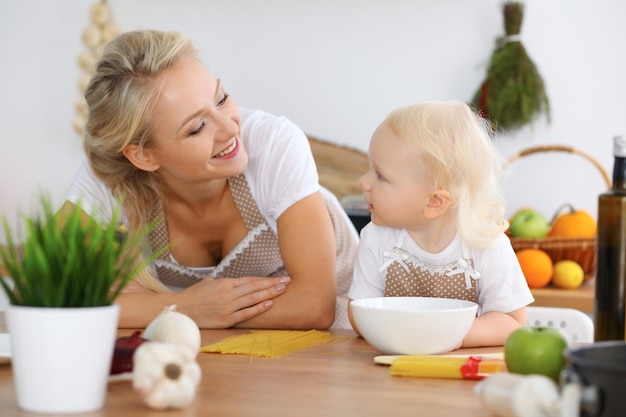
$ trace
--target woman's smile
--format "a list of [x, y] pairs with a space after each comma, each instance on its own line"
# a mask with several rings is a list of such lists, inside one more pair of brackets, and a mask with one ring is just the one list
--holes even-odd
[[224, 149], [216, 154], [211, 158], [227, 159], [231, 158], [237, 155], [239, 148], [239, 142], [237, 137], [235, 137], [232, 143]]

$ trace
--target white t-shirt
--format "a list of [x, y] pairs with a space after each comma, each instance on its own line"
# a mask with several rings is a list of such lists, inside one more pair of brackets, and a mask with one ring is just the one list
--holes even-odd
[[[249, 188], [260, 212], [270, 227], [277, 234], [277, 220], [285, 210], [298, 201], [320, 190], [329, 208], [340, 214], [335, 220], [350, 226], [345, 233], [346, 228], [336, 224], [336, 238], [338, 230], [340, 235], [337, 257], [337, 305], [333, 327], [338, 328], [350, 328], [347, 316], [347, 289], [352, 276], [353, 259], [356, 255], [358, 236], [349, 219], [334, 195], [319, 184], [317, 170], [307, 137], [300, 128], [284, 117], [280, 117], [256, 110], [241, 109], [241, 139], [249, 157], [249, 161], [244, 171]], [[110, 221], [116, 203], [112, 195], [104, 183], [95, 177], [86, 160], [77, 173], [70, 187], [67, 199], [76, 204], [80, 198], [83, 209], [101, 221]], [[197, 272], [209, 276], [215, 267], [192, 268]], [[183, 288], [169, 286], [172, 291], [179, 291]], [[122, 213], [122, 221], [126, 223], [126, 216]]]
[[[299, 127], [285, 117], [272, 115], [261, 111], [241, 108], [241, 139], [248, 154], [249, 162], [244, 170], [248, 184], [261, 213], [272, 229], [276, 232], [277, 220], [284, 211], [297, 201], [320, 190], [319, 180], [315, 164], [307, 137]], [[84, 210], [102, 221], [111, 220], [115, 200], [107, 187], [91, 171], [88, 164], [85, 160], [75, 175], [66, 199], [76, 204], [80, 199]], [[122, 212], [122, 220], [126, 223], [126, 218]]]
[[[380, 271], [381, 266], [388, 260], [383, 253], [389, 252], [399, 243], [402, 248], [426, 263], [433, 265], [446, 265], [463, 257], [463, 244], [458, 236], [440, 253], [430, 253], [425, 251], [416, 244], [405, 229], [383, 227], [370, 223], [361, 230], [358, 256], [348, 297], [354, 299], [383, 296], [385, 285], [385, 271]], [[467, 255], [474, 262], [474, 268], [482, 275], [476, 280], [478, 315], [493, 311], [508, 313], [532, 303], [534, 299], [529, 289], [518, 261], [507, 236], [502, 234], [493, 247], [486, 250], [474, 249], [466, 246]]]

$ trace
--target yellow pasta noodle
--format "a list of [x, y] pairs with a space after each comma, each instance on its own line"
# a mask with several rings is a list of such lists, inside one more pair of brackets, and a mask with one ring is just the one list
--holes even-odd
[[391, 362], [390, 374], [396, 376], [440, 378], [481, 379], [491, 373], [507, 371], [504, 359], [497, 358], [481, 357], [480, 355], [468, 356], [441, 356], [419, 355], [408, 355], [406, 356], [400, 356]]
[[331, 341], [335, 338], [329, 333], [316, 330], [304, 331], [270, 330], [261, 330], [246, 334], [230, 336], [216, 343], [201, 347], [200, 352], [230, 354], [243, 354], [261, 357], [277, 357], [318, 344]]

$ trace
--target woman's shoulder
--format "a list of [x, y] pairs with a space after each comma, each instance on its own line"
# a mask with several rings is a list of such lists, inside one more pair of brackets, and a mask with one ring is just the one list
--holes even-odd
[[241, 109], [241, 130], [242, 140], [248, 155], [248, 163], [244, 171], [250, 188], [260, 210], [267, 218], [277, 219], [285, 210], [296, 202], [319, 189], [318, 177], [314, 159], [307, 138], [301, 129], [284, 116], [278, 116], [258, 110]]
[[240, 107], [240, 110], [242, 126], [251, 126], [266, 123], [271, 123], [275, 121], [279, 117], [275, 115], [262, 110], [243, 107]]
[[117, 204], [113, 196], [107, 186], [93, 173], [87, 160], [83, 160], [76, 172], [71, 182], [66, 195], [66, 200], [75, 204], [80, 203], [83, 209], [92, 216], [98, 216], [98, 220], [108, 221], [112, 217], [113, 209]]
[[290, 168], [292, 164], [285, 161], [297, 161], [302, 164], [309, 160], [313, 161], [309, 143], [305, 134], [297, 125], [284, 116], [279, 116], [259, 110], [241, 108], [241, 133], [243, 142], [249, 157], [249, 169], [254, 170], [254, 165], [263, 170], [268, 169], [266, 164], [285, 164]]
[[277, 115], [256, 109], [240, 108], [241, 116], [241, 127], [244, 138], [248, 138], [263, 134], [270, 137], [279, 137], [278, 133], [282, 130], [288, 130], [302, 132], [291, 120], [284, 116]]

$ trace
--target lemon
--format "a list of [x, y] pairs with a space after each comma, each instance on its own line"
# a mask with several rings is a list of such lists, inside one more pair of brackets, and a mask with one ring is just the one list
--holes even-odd
[[570, 260], [562, 260], [554, 263], [552, 282], [555, 287], [566, 289], [575, 289], [581, 286], [584, 280], [584, 272], [581, 266], [577, 262]]

